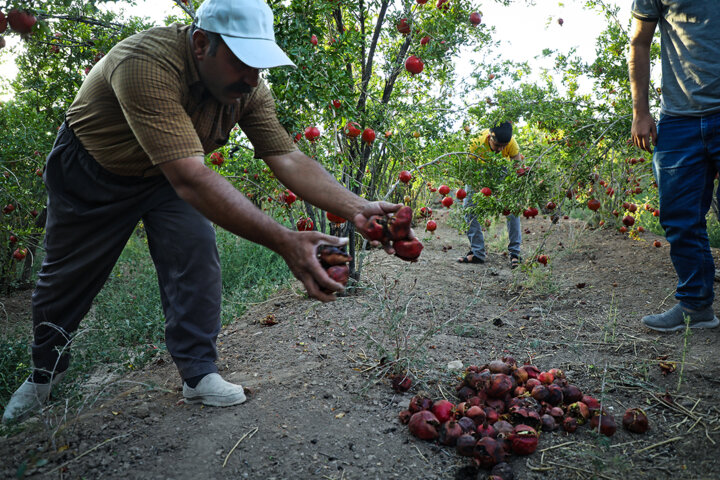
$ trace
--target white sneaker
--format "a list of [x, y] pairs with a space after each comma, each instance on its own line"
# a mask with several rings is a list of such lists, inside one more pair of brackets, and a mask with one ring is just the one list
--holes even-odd
[[59, 383], [65, 372], [61, 372], [54, 375], [51, 383], [36, 383], [32, 382], [30, 377], [17, 389], [11, 397], [5, 409], [2, 419], [3, 424], [17, 423], [23, 421], [36, 411], [40, 410], [49, 397], [53, 387]]
[[202, 378], [195, 388], [191, 388], [185, 382], [183, 385], [183, 395], [186, 402], [191, 404], [200, 403], [209, 406], [217, 406], [222, 407], [240, 404], [246, 401], [246, 397], [242, 386], [225, 381], [218, 373], [211, 373]]

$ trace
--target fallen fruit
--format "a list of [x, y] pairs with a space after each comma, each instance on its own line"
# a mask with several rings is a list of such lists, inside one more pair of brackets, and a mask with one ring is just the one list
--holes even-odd
[[462, 456], [469, 457], [473, 456], [474, 447], [477, 441], [473, 435], [466, 433], [459, 436], [456, 440], [456, 450], [458, 454]]
[[649, 422], [646, 414], [641, 408], [628, 408], [623, 416], [622, 423], [624, 428], [629, 431], [635, 433], [645, 433], [649, 428]]
[[510, 437], [512, 451], [519, 455], [531, 455], [537, 448], [539, 434], [535, 429], [527, 425], [520, 424], [515, 427]]
[[408, 426], [411, 433], [418, 438], [425, 440], [435, 440], [440, 436], [437, 428], [440, 424], [440, 423], [433, 413], [427, 410], [421, 410], [421, 411], [414, 413], [410, 419]]
[[498, 464], [503, 462], [506, 460], [507, 454], [504, 449], [502, 443], [497, 440], [490, 437], [484, 437], [476, 442], [473, 452], [473, 456], [478, 463], [483, 468], [491, 468]]
[[596, 429], [602, 434], [606, 436], [611, 436], [615, 433], [616, 429], [616, 424], [614, 419], [612, 416], [605, 413], [598, 413], [591, 418], [590, 425], [592, 429]]
[[542, 264], [543, 265], [547, 265], [548, 259], [547, 255], [542, 254], [540, 255], [539, 255], [537, 259], [538, 263]]
[[441, 423], [447, 422], [449, 420], [454, 416], [455, 405], [451, 402], [445, 399], [441, 399], [433, 403], [431, 410]]
[[397, 392], [405, 392], [409, 390], [412, 385], [412, 381], [410, 377], [406, 374], [397, 374], [392, 377], [391, 382], [393, 390]]
[[654, 246], [658, 248], [662, 246], [662, 244], [659, 240], [655, 240], [653, 243]]
[[439, 437], [439, 441], [442, 445], [451, 446], [456, 446], [457, 441], [459, 437], [463, 435], [463, 431], [458, 422], [452, 419], [449, 419], [442, 423], [440, 427]]

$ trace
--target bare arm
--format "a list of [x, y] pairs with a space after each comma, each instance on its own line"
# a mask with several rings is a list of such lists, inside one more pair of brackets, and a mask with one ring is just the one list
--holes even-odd
[[650, 113], [649, 106], [650, 50], [657, 22], [642, 21], [635, 19], [636, 28], [630, 43], [630, 52], [628, 61], [631, 90], [633, 101], [633, 119], [631, 133], [634, 145], [647, 151], [651, 151], [650, 143], [657, 145], [657, 131], [655, 122]]
[[163, 173], [181, 198], [186, 201], [214, 223], [235, 234], [271, 249], [281, 255], [293, 273], [304, 285], [309, 295], [322, 301], [334, 300], [334, 295], [322, 292], [323, 288], [339, 292], [344, 287], [330, 278], [317, 260], [316, 255], [316, 246], [324, 244], [341, 246], [348, 240], [315, 232], [296, 232], [283, 227], [258, 209], [223, 177], [205, 166], [202, 157], [191, 157], [165, 163], [160, 166]]
[[367, 219], [372, 215], [384, 215], [397, 211], [402, 205], [383, 202], [371, 202], [356, 195], [345, 188], [317, 162], [300, 151], [296, 151], [285, 155], [268, 157], [265, 161], [280, 181], [294, 192], [313, 205], [352, 221], [364, 236]]

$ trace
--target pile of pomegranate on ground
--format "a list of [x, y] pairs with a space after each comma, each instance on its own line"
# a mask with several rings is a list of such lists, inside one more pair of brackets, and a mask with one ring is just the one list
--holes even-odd
[[368, 223], [367, 234], [367, 239], [385, 244], [392, 242], [392, 246], [395, 251], [395, 255], [404, 260], [413, 262], [417, 261], [423, 248], [422, 243], [416, 238], [411, 238], [411, 224], [413, 216], [412, 208], [408, 206], [403, 206], [392, 217], [383, 217], [376, 215], [371, 216]]
[[[513, 478], [506, 462], [511, 454], [528, 455], [536, 451], [541, 431], [550, 432], [560, 429], [572, 434], [580, 426], [585, 425], [605, 436], [612, 436], [616, 430], [615, 418], [603, 409], [596, 398], [585, 394], [568, 380], [560, 369], [541, 371], [534, 365], [519, 365], [509, 356], [481, 366], [469, 366], [464, 372], [462, 380], [456, 387], [457, 404], [445, 399], [434, 400], [423, 395], [416, 395], [411, 399], [408, 409], [399, 413], [400, 423], [407, 424], [412, 435], [424, 440], [436, 441], [445, 446], [454, 447], [459, 455], [471, 458], [473, 463], [483, 468], [493, 469], [492, 474], [498, 479]], [[623, 425], [629, 432], [642, 433], [648, 430], [647, 415], [639, 408], [629, 408], [623, 418]]]

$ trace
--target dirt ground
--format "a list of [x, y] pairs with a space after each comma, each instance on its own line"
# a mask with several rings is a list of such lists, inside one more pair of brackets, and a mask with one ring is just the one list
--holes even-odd
[[[643, 233], [636, 240], [610, 230], [590, 230], [577, 220], [562, 219], [553, 227], [547, 217], [523, 221], [523, 250], [527, 260], [543, 241], [549, 264], [510, 270], [502, 228], [488, 233], [489, 261], [483, 265], [459, 265], [454, 260], [467, 251], [467, 239], [448, 226], [448, 211], [437, 211], [438, 231], [419, 235], [426, 246], [418, 262], [410, 265], [380, 251], [365, 252], [360, 291], [327, 305], [303, 298], [298, 285], [256, 306], [223, 330], [219, 342], [221, 375], [250, 389], [249, 400], [241, 406], [220, 409], [183, 404], [179, 377], [167, 354], [159, 354], [151, 366], [121, 378], [98, 377], [89, 379], [87, 402], [80, 410], [66, 410], [62, 397], [45, 413], [0, 437], [0, 479], [24, 474], [30, 478], [117, 479], [484, 479], [489, 475], [450, 448], [413, 438], [397, 416], [418, 393], [455, 402], [454, 393], [462, 369], [508, 355], [543, 369], [562, 368], [570, 382], [599, 399], [620, 426], [613, 437], [598, 436], [585, 425], [572, 434], [559, 431], [542, 433], [535, 454], [508, 459], [517, 479], [720, 479], [720, 409], [718, 405], [720, 329], [670, 334], [656, 334], [641, 325], [640, 316], [672, 307], [676, 279], [669, 258], [669, 246], [653, 247], [654, 234]], [[645, 434], [631, 434], [620, 427], [622, 413], [631, 406], [645, 409], [652, 428]], [[385, 374], [397, 357], [415, 379], [412, 389], [403, 395], [393, 391]], [[22, 316], [28, 309], [29, 292], [5, 301], [5, 309]], [[448, 368], [453, 360], [462, 362], [461, 370]]]

